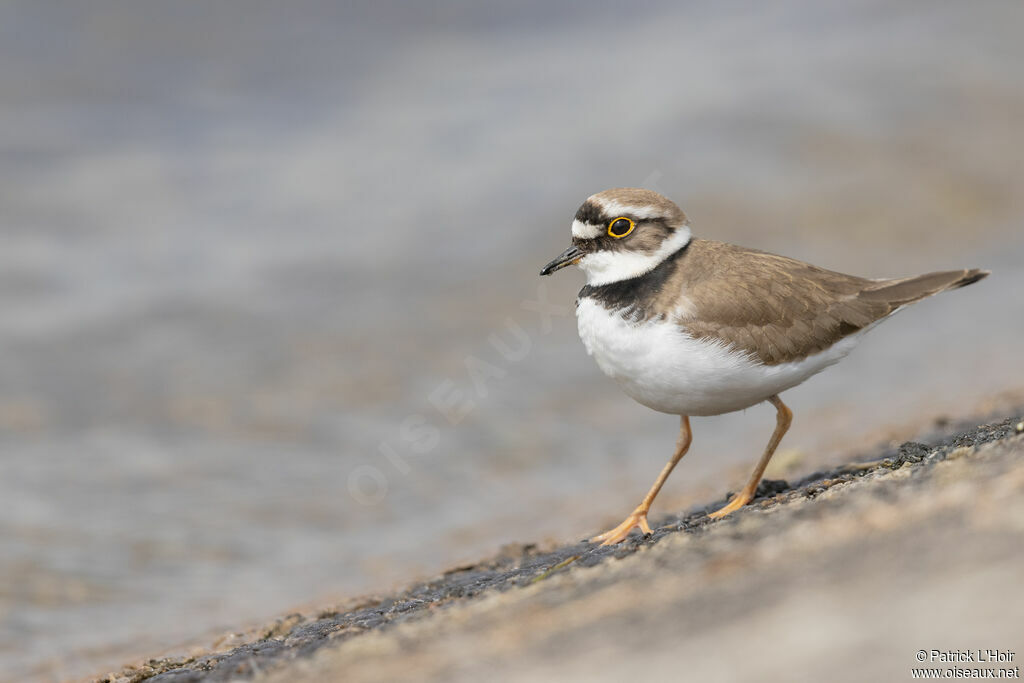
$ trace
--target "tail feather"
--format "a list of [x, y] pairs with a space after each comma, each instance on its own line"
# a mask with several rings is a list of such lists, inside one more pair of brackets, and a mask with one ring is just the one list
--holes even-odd
[[989, 275], [989, 271], [978, 269], [965, 269], [961, 270], [936, 272], [907, 278], [879, 281], [857, 295], [860, 300], [875, 302], [884, 302], [894, 308], [908, 304], [944, 291], [969, 285]]

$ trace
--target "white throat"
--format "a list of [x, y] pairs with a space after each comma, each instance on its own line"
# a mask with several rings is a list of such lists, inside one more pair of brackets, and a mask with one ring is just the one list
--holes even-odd
[[589, 254], [580, 260], [578, 265], [586, 273], [588, 285], [597, 286], [637, 277], [651, 271], [671, 255], [688, 244], [691, 238], [691, 229], [685, 225], [678, 228], [662, 244], [658, 250], [650, 254], [627, 251], [601, 251]]

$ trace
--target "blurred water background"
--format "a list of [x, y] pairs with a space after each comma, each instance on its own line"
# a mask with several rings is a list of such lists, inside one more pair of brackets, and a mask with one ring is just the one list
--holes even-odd
[[[849, 2], [427, 3], [405, 7], [368, 2], [63, 3], [13, 0], [0, 5], [0, 666], [10, 680], [80, 677], [303, 605], [383, 588], [515, 541], [580, 538], [616, 523], [636, 504], [671, 451], [678, 423], [631, 402], [586, 357], [571, 317], [539, 315], [538, 295], [568, 311], [583, 277], [569, 270], [541, 282], [537, 269], [568, 244], [571, 217], [586, 195], [612, 186], [647, 185], [677, 199], [701, 236], [781, 252], [831, 268], [880, 277], [975, 265], [995, 271], [985, 283], [920, 304], [875, 331], [845, 363], [787, 394], [797, 419], [783, 446], [807, 470], [939, 414], [967, 415], [998, 393], [1021, 389], [1024, 189], [1024, 6], [1020, 3]], [[769, 407], [695, 422], [695, 446], [659, 499], [658, 510], [709, 500], [742, 482], [773, 427]], [[435, 404], [453, 400], [453, 391], [474, 402], [454, 427]]]

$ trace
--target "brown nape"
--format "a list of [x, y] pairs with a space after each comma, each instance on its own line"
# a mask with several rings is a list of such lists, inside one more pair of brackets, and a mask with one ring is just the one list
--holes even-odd
[[682, 296], [689, 301], [689, 314], [681, 310], [679, 323], [694, 337], [717, 341], [750, 354], [764, 364], [773, 365], [798, 360], [815, 353], [889, 315], [899, 307], [945, 290], [967, 285], [984, 277], [988, 273], [980, 270], [965, 270], [931, 274], [895, 280], [877, 281], [830, 271], [792, 259], [723, 243], [694, 239], [661, 293], [667, 298], [659, 308], [665, 314], [669, 298]]

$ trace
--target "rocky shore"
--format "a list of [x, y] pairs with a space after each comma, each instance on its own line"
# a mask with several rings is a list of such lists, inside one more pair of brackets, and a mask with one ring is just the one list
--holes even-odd
[[[764, 481], [753, 504], [716, 523], [706, 516], [725, 499], [658, 521], [654, 534], [605, 549], [586, 542], [558, 547], [514, 546], [480, 562], [455, 568], [394, 595], [369, 597], [306, 614], [291, 614], [253, 632], [232, 634], [187, 656], [152, 659], [97, 679], [117, 683], [327, 680], [366, 681], [421, 680], [661, 680], [910, 680], [918, 667], [1001, 669], [1010, 678], [1024, 653], [1024, 449], [1024, 419], [1021, 411], [983, 425], [958, 423], [936, 428], [926, 439], [868, 453], [854, 462], [793, 481]], [[1003, 653], [993, 661], [948, 663], [932, 655], [952, 651]]]

